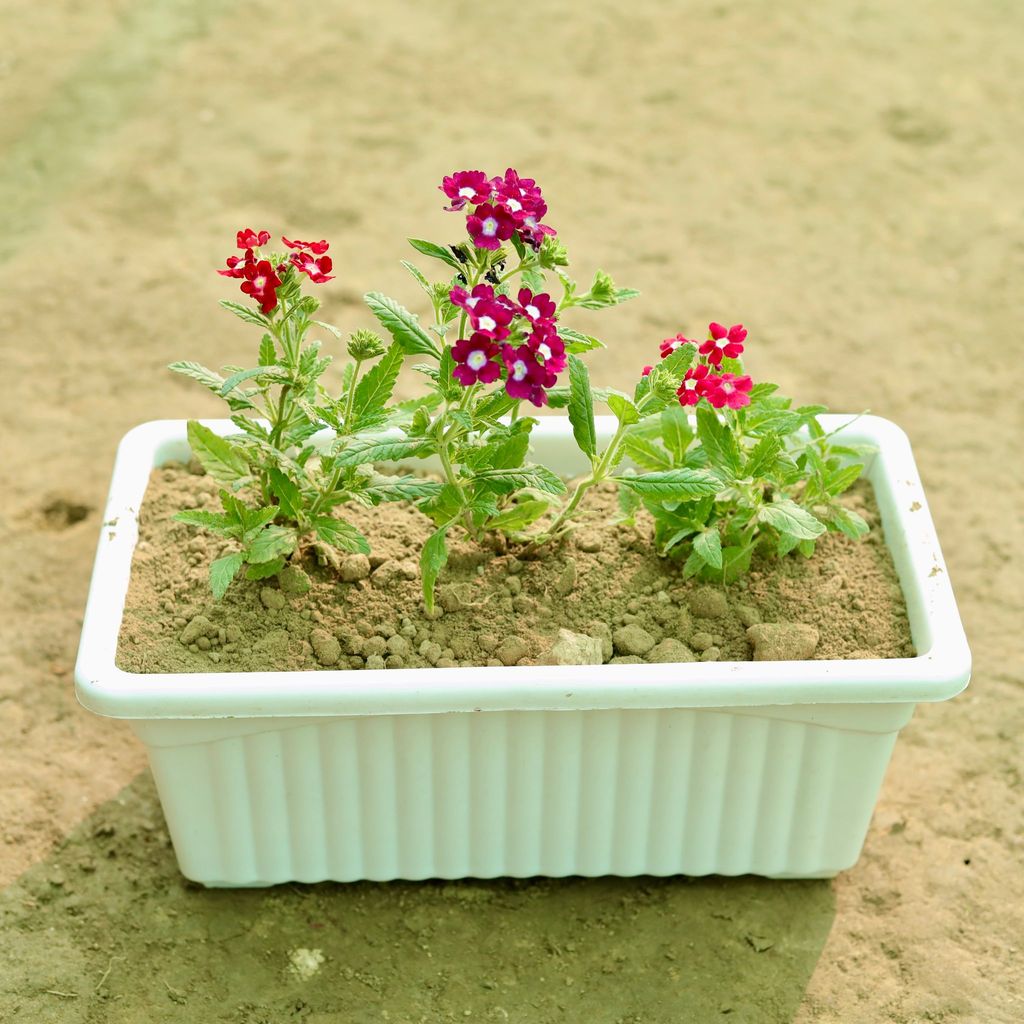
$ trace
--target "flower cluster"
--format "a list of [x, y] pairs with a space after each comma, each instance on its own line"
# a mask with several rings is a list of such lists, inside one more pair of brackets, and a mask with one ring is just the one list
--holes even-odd
[[232, 256], [227, 259], [225, 268], [218, 271], [220, 275], [241, 280], [240, 290], [258, 302], [263, 315], [271, 313], [277, 305], [277, 293], [289, 268], [289, 264], [308, 276], [315, 284], [331, 280], [332, 259], [324, 255], [329, 247], [328, 241], [308, 242], [288, 239], [282, 236], [282, 240], [289, 249], [299, 250], [290, 254], [287, 260], [273, 256], [265, 257], [260, 250], [270, 241], [271, 233], [244, 228], [236, 233], [236, 246], [245, 253], [242, 257]]
[[[729, 372], [719, 372], [724, 358], [737, 359], [742, 354], [747, 331], [739, 324], [728, 328], [716, 322], [709, 324], [709, 336], [703, 343], [687, 338], [681, 333], [660, 343], [661, 358], [665, 359], [684, 346], [691, 345], [697, 350], [699, 362], [687, 370], [677, 392], [679, 403], [684, 406], [695, 406], [704, 398], [715, 409], [725, 408], [738, 409], [749, 404], [752, 381], [748, 375], [740, 375]], [[643, 367], [644, 376], [650, 373], [651, 367]]]
[[465, 387], [495, 382], [505, 372], [505, 389], [510, 397], [527, 400], [538, 407], [548, 404], [547, 390], [556, 384], [557, 377], [567, 366], [565, 346], [557, 332], [557, 312], [555, 303], [547, 293], [534, 294], [527, 286], [519, 289], [516, 300], [498, 292], [489, 284], [477, 284], [470, 292], [461, 287], [452, 288], [449, 295], [452, 304], [463, 310], [472, 332], [470, 337], [460, 339], [450, 350], [456, 365], [452, 376]]
[[440, 187], [452, 204], [444, 208], [450, 212], [467, 210], [466, 228], [476, 248], [495, 251], [516, 233], [523, 243], [537, 250], [546, 235], [556, 235], [554, 229], [540, 222], [548, 210], [534, 179], [523, 178], [511, 167], [503, 175], [488, 179], [484, 172], [477, 170], [458, 171], [444, 178]]

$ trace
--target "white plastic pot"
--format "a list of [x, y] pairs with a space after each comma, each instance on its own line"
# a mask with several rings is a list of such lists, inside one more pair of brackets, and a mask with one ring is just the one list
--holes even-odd
[[[93, 712], [129, 720], [148, 752], [181, 869], [186, 876], [209, 886], [257, 886], [290, 881], [580, 875], [756, 874], [784, 878], [826, 877], [855, 864], [895, 739], [917, 703], [954, 697], [970, 679], [969, 650], [908, 440], [897, 426], [866, 416], [842, 432], [847, 442], [878, 446], [867, 466], [907, 603], [917, 657], [874, 660], [237, 673], [133, 674], [115, 667], [115, 654], [137, 532], [137, 515], [152, 467], [189, 456], [184, 421], [147, 422], [127, 434], [119, 448], [90, 590], [76, 669], [78, 699]], [[533, 432], [537, 460], [570, 475], [584, 468], [566, 420], [547, 417]], [[236, 430], [229, 421], [207, 421], [222, 434]], [[599, 434], [610, 437], [614, 421], [600, 418]], [[850, 418], [824, 416], [826, 430]]]

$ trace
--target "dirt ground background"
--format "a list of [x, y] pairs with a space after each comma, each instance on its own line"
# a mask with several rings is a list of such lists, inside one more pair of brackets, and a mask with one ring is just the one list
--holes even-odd
[[[0, 598], [0, 1020], [24, 1022], [523, 1022], [1010, 1022], [1024, 1019], [1024, 810], [1022, 621], [1021, 330], [1024, 8], [1010, 0], [887, 2], [554, 2], [315, 5], [139, 0], [21, 4], [0, 0], [0, 315], [3, 374], [0, 540], [7, 561]], [[499, 171], [510, 163], [538, 178], [579, 268], [601, 265], [644, 297], [600, 320], [609, 348], [591, 362], [594, 378], [610, 383], [652, 358], [661, 337], [720, 319], [749, 326], [749, 367], [801, 399], [896, 419], [912, 437], [976, 659], [973, 686], [953, 703], [921, 708], [898, 745], [861, 863], [831, 884], [685, 879], [294, 887], [266, 892], [201, 892], [177, 876], [141, 750], [124, 725], [90, 716], [74, 703], [72, 669], [102, 502], [117, 438], [141, 419], [217, 413], [217, 402], [162, 369], [173, 358], [242, 362], [253, 337], [214, 306], [226, 283], [213, 274], [239, 225], [333, 239], [338, 280], [324, 289], [326, 318], [349, 328], [370, 323], [358, 297], [372, 287], [414, 300], [400, 265], [406, 236], [443, 237], [451, 228], [434, 189], [442, 174], [462, 165]]]

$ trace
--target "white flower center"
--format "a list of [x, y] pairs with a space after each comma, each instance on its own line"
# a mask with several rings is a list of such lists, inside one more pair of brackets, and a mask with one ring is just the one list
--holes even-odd
[[697, 380], [691, 378], [684, 381], [684, 387], [688, 390], [695, 390], [697, 386]]
[[540, 312], [537, 306], [530, 304], [525, 307], [525, 312], [529, 318], [535, 320], [540, 318]]
[[258, 276], [253, 279], [253, 284], [256, 289], [263, 290], [266, 286], [266, 277], [262, 276]]
[[733, 385], [729, 382], [723, 382], [721, 385], [721, 390], [727, 394], [731, 394], [735, 389]]
[[551, 349], [547, 343], [541, 342], [538, 347], [538, 352], [544, 357], [545, 361], [550, 360], [552, 355]]
[[471, 309], [475, 308], [475, 307], [480, 300], [480, 297], [466, 297], [465, 304], [467, 308]]
[[484, 315], [478, 319], [478, 329], [482, 331], [492, 331], [497, 325], [495, 320], [492, 317]]
[[727, 335], [725, 337], [715, 340], [715, 344], [717, 348], [723, 350], [729, 343], [729, 339]]
[[506, 199], [506, 203], [510, 210], [514, 212], [517, 212], [523, 209], [522, 204], [517, 200], [513, 198]]
[[488, 359], [486, 353], [481, 350], [472, 350], [469, 354], [466, 360], [466, 365], [474, 371], [478, 371], [487, 363]]
[[498, 228], [498, 223], [496, 218], [492, 217], [487, 217], [482, 224], [482, 234], [488, 237], [493, 237], [496, 235]]
[[461, 188], [458, 193], [459, 196], [465, 198], [472, 198], [475, 194], [475, 189], [471, 187], [466, 186]]
[[518, 382], [523, 380], [527, 376], [528, 369], [524, 361], [520, 359], [513, 364], [512, 371], [513, 379]]

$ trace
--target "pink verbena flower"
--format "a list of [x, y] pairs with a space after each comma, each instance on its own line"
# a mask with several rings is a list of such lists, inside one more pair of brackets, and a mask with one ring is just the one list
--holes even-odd
[[303, 252], [292, 253], [289, 258], [292, 265], [305, 274], [315, 283], [324, 283], [334, 278], [329, 274], [333, 266], [330, 256], [315, 257], [309, 252]]
[[453, 175], [445, 177], [439, 187], [451, 201], [451, 205], [445, 208], [448, 212], [458, 211], [467, 204], [476, 205], [487, 202], [491, 197], [492, 185], [483, 172], [478, 170], [455, 171]]
[[517, 226], [520, 235], [524, 242], [539, 250], [545, 236], [554, 236], [558, 233], [550, 226], [539, 222], [547, 210], [547, 205], [541, 200], [533, 209], [529, 210]]
[[261, 260], [257, 262], [247, 262], [244, 268], [244, 279], [239, 289], [260, 303], [261, 311], [265, 314], [270, 313], [277, 304], [277, 297], [276, 293], [282, 282], [268, 260]]
[[705, 356], [709, 362], [717, 366], [721, 364], [723, 357], [736, 359], [744, 350], [743, 342], [747, 335], [747, 331], [739, 324], [727, 328], [716, 322], [712, 322], [709, 326], [709, 338], [699, 348], [700, 354]]
[[677, 391], [679, 402], [682, 406], [694, 406], [698, 404], [701, 398], [705, 396], [709, 387], [719, 379], [713, 374], [709, 375], [709, 366], [702, 364], [687, 370]]
[[662, 359], [666, 358], [674, 352], [687, 344], [696, 346], [699, 344], [694, 340], [689, 339], [680, 333], [673, 337], [663, 340], [660, 344], [660, 351]]
[[320, 256], [327, 252], [329, 248], [329, 243], [323, 239], [317, 242], [310, 242], [298, 240], [290, 240], [282, 235], [282, 240], [287, 247], [294, 249], [307, 250], [315, 255]]
[[506, 344], [502, 349], [502, 355], [507, 371], [505, 387], [507, 393], [514, 398], [528, 400], [538, 408], [548, 403], [546, 388], [553, 386], [556, 380], [556, 375], [538, 361], [537, 354], [527, 343], [516, 348]]
[[452, 357], [458, 364], [452, 372], [453, 377], [466, 387], [479, 383], [491, 383], [500, 377], [500, 367], [494, 358], [499, 352], [499, 346], [489, 338], [479, 333], [474, 333], [470, 339], [460, 339], [452, 348]]
[[492, 179], [489, 184], [499, 200], [509, 211], [518, 220], [534, 209], [537, 203], [542, 203], [541, 190], [534, 179], [521, 178], [515, 168], [508, 168], [503, 176], [498, 176]]
[[504, 206], [485, 203], [476, 207], [475, 211], [467, 217], [467, 230], [476, 248], [488, 250], [497, 250], [502, 242], [511, 238], [516, 226], [513, 217]]
[[534, 295], [530, 289], [524, 287], [518, 291], [518, 311], [535, 326], [547, 322], [555, 321], [557, 308], [554, 302], [548, 293], [541, 293]]
[[567, 365], [567, 357], [564, 343], [557, 333], [556, 329], [552, 323], [538, 325], [527, 339], [527, 344], [533, 352], [540, 356], [543, 361], [544, 368], [551, 373], [556, 374], [563, 372]]
[[712, 376], [707, 379], [705, 396], [711, 405], [716, 408], [727, 407], [735, 410], [749, 405], [750, 401], [749, 393], [752, 387], [752, 380], [748, 375], [738, 376], [731, 373], [725, 373], [720, 376]]
[[494, 300], [495, 296], [493, 287], [486, 284], [477, 284], [471, 292], [459, 286], [452, 288], [449, 294], [449, 298], [453, 305], [470, 313], [479, 302]]
[[492, 299], [485, 298], [475, 303], [469, 311], [469, 319], [474, 331], [492, 339], [503, 340], [509, 336], [509, 325], [513, 318], [515, 310], [508, 303], [500, 301], [504, 296], [498, 296]]
[[247, 228], [238, 231], [236, 235], [237, 248], [244, 250], [252, 249], [265, 245], [271, 237], [270, 232], [266, 231], [255, 232], [251, 229]]

